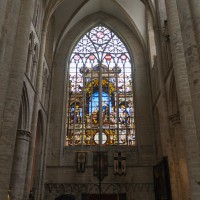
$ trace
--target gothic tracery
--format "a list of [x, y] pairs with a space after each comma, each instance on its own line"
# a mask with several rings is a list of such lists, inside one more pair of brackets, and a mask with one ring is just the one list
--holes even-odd
[[69, 96], [67, 108], [67, 126], [66, 145], [94, 145], [98, 144], [113, 145], [134, 145], [135, 137], [134, 115], [133, 100], [131, 59], [126, 47], [118, 37], [106, 27], [99, 25], [91, 30], [83, 36], [75, 47], [71, 56], [69, 68]]

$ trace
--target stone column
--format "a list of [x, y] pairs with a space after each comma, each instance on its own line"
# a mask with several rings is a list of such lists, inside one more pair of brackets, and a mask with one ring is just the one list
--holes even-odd
[[14, 45], [15, 41], [17, 28], [21, 3], [21, 0], [11, 1], [13, 0], [0, 0], [0, 30], [0, 67], [0, 95], [1, 99], [0, 104], [0, 132], [2, 127], [3, 121], [3, 113], [5, 109], [4, 108], [6, 100], [7, 90], [8, 84], [11, 68], [12, 58], [14, 49]]
[[0, 39], [1, 37], [2, 29], [4, 22], [5, 15], [6, 11], [7, 0], [0, 0]]
[[177, 177], [175, 173], [175, 165], [174, 156], [172, 151], [172, 147], [171, 140], [169, 123], [168, 119], [167, 100], [165, 85], [164, 81], [163, 62], [162, 64], [163, 59], [161, 51], [160, 52], [161, 46], [161, 40], [160, 36], [162, 35], [158, 26], [154, 25], [155, 41], [157, 49], [157, 62], [158, 78], [158, 82], [160, 90], [160, 103], [159, 107], [161, 110], [162, 115], [159, 115], [160, 119], [160, 133], [162, 148], [163, 152], [163, 156], [167, 156], [168, 157], [169, 165], [169, 169], [171, 185], [172, 196], [173, 200], [179, 200], [178, 191], [177, 181]]
[[[7, 192], [9, 188], [13, 160], [16, 135], [17, 126], [20, 107], [21, 96], [23, 85], [23, 81], [25, 69], [26, 69], [27, 53], [29, 39], [30, 27], [33, 12], [34, 4], [34, 0], [21, 0], [20, 2], [16, 0], [17, 1], [10, 1], [18, 7], [19, 6], [20, 13], [19, 18], [17, 22], [17, 31], [12, 43], [5, 47], [8, 52], [8, 47], [13, 46], [12, 60], [6, 63], [3, 62], [3, 66], [0, 75], [5, 69], [6, 73], [2, 75], [5, 76], [6, 81], [7, 85], [3, 85], [5, 88], [5, 94], [3, 91], [3, 98], [5, 98], [5, 103], [3, 109], [3, 113], [0, 126], [1, 126], [0, 148], [0, 199], [7, 199]], [[19, 10], [14, 10], [11, 15], [12, 20], [15, 21], [15, 14]], [[10, 68], [9, 77], [8, 79], [7, 75], [8, 71]], [[10, 55], [4, 54], [5, 59]], [[10, 67], [6, 68], [9, 62], [10, 62]], [[0, 57], [0, 62], [2, 61]], [[9, 31], [12, 32], [12, 29]], [[7, 53], [10, 54], [10, 52]], [[1, 100], [4, 101], [4, 99]]]
[[29, 150], [29, 154], [27, 172], [25, 188], [24, 199], [27, 199], [31, 188], [32, 169], [33, 165], [34, 154], [36, 135], [37, 125], [38, 113], [40, 101], [41, 99], [42, 89], [43, 79], [42, 81], [43, 75], [43, 65], [45, 49], [46, 41], [46, 37], [47, 33], [46, 28], [42, 31], [41, 38], [41, 40], [39, 57], [37, 74], [36, 83], [36, 93], [34, 101], [33, 115], [31, 131], [33, 133], [31, 142]]
[[200, 50], [200, 46], [196, 45], [198, 44], [197, 39], [195, 36], [195, 30], [191, 13], [191, 11], [188, 3], [194, 1], [192, 0], [188, 2], [188, 0], [177, 0], [178, 10], [179, 14], [179, 18], [182, 32], [183, 44], [187, 69], [189, 76], [188, 76], [190, 87], [191, 92], [191, 96], [194, 112], [194, 117], [197, 131], [197, 135], [200, 143], [200, 105], [199, 101], [200, 91], [200, 55], [198, 51], [198, 47]]
[[188, 200], [189, 198], [189, 194], [188, 175], [187, 168], [186, 164], [185, 153], [183, 138], [182, 131], [181, 132], [180, 118], [179, 113], [178, 113], [171, 115], [169, 118], [171, 122], [172, 126], [173, 144], [173, 150], [175, 155], [176, 169], [177, 179], [177, 183], [179, 187], [179, 199], [184, 200]]
[[198, 0], [188, 0], [189, 3], [191, 8], [193, 22], [194, 24], [195, 33], [198, 45], [199, 55], [200, 53], [200, 1]]
[[12, 173], [11, 178], [11, 196], [12, 200], [21, 200], [23, 199], [23, 195], [25, 182], [25, 178], [26, 174], [25, 172], [27, 167], [28, 155], [28, 151], [30, 139], [30, 132], [23, 130], [18, 130], [17, 132], [17, 136], [16, 140], [14, 157]]
[[172, 55], [173, 61], [173, 66], [175, 78], [179, 108], [181, 123], [185, 144], [185, 150], [188, 169], [189, 182], [190, 192], [190, 198], [193, 200], [198, 200], [200, 195], [200, 188], [196, 181], [200, 179], [200, 166], [199, 147], [196, 129], [194, 118], [194, 113], [193, 109], [192, 104], [188, 74], [186, 66], [185, 59], [183, 44], [180, 26], [176, 0], [166, 0], [167, 13], [171, 46]]

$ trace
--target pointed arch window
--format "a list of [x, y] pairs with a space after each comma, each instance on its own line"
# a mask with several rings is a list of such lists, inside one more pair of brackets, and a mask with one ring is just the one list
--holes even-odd
[[130, 55], [126, 47], [120, 38], [113, 32], [106, 27], [98, 25], [86, 33], [78, 42], [72, 52], [69, 62], [69, 71], [67, 75], [68, 80], [67, 89], [66, 144], [67, 146], [86, 145], [92, 146], [97, 145], [135, 145], [135, 133], [134, 110], [133, 98], [132, 79], [132, 64]]

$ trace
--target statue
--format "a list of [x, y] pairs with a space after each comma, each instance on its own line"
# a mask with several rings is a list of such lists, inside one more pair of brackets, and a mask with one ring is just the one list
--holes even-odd
[[115, 107], [112, 107], [112, 110], [110, 114], [110, 121], [113, 125], [115, 122], [116, 112], [115, 111]]
[[98, 106], [96, 106], [95, 109], [92, 114], [92, 122], [95, 124], [99, 123], [98, 122]]
[[86, 118], [86, 124], [89, 125], [91, 121], [90, 118], [90, 117], [87, 113]]
[[127, 125], [129, 122], [130, 116], [124, 105], [122, 105], [121, 108], [122, 111], [120, 115], [120, 122], [125, 125]]

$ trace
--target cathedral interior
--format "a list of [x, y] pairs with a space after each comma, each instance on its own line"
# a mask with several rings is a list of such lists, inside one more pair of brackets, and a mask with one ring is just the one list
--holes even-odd
[[200, 0], [33, 0], [0, 0], [0, 200], [200, 200]]

